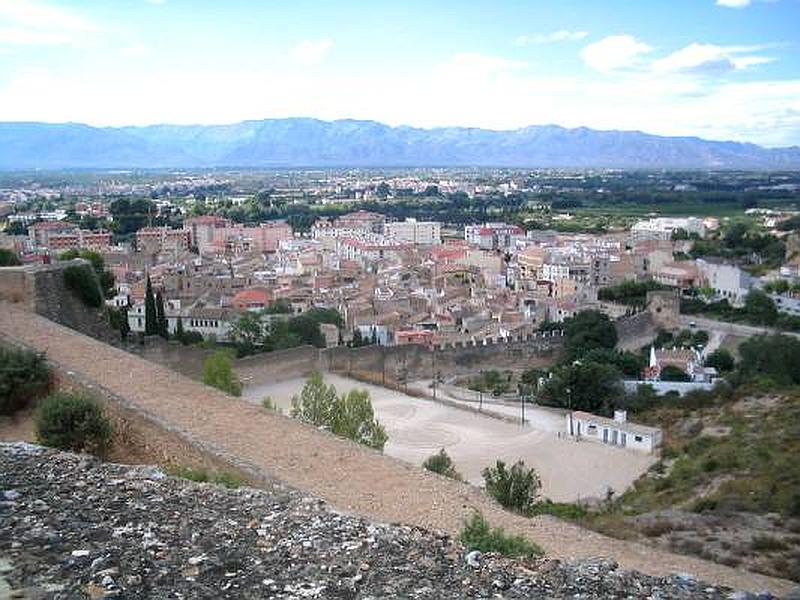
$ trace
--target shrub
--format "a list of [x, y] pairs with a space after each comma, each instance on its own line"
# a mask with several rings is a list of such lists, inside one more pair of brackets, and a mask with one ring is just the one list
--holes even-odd
[[523, 461], [519, 461], [508, 470], [503, 461], [498, 460], [494, 466], [484, 469], [483, 475], [487, 492], [493, 497], [504, 507], [525, 514], [530, 513], [536, 503], [541, 486], [541, 482], [534, 469], [527, 469]]
[[752, 549], [757, 552], [770, 552], [783, 551], [788, 548], [787, 544], [779, 538], [767, 535], [758, 535], [753, 538], [751, 545]]
[[565, 520], [577, 521], [582, 519], [587, 516], [588, 512], [585, 506], [580, 504], [570, 503], [553, 502], [548, 499], [535, 505], [531, 511], [531, 515], [549, 514]]
[[0, 248], [0, 267], [11, 266], [17, 266], [21, 265], [21, 262], [16, 254], [12, 251], [4, 248]]
[[69, 265], [64, 270], [64, 279], [66, 287], [76, 293], [83, 303], [91, 307], [100, 307], [103, 301], [103, 298], [97, 277], [93, 269], [88, 265]]
[[460, 536], [461, 541], [469, 550], [478, 550], [482, 552], [493, 552], [512, 557], [534, 557], [544, 555], [543, 550], [536, 544], [519, 535], [507, 535], [502, 528], [491, 528], [488, 523], [480, 513], [475, 512], [470, 519], [466, 521]]
[[45, 445], [69, 451], [88, 452], [102, 455], [109, 447], [113, 432], [112, 425], [97, 402], [88, 396], [64, 392], [56, 392], [45, 398], [39, 407], [36, 417], [37, 434], [39, 441]]
[[690, 381], [689, 375], [681, 369], [672, 365], [667, 365], [661, 370], [660, 377], [662, 381], [666, 381], [683, 382]]
[[51, 383], [51, 373], [44, 356], [31, 351], [4, 348], [0, 346], [0, 414], [8, 415], [24, 408], [34, 399], [46, 392], [49, 388]]
[[174, 477], [201, 483], [211, 483], [224, 486], [229, 489], [235, 489], [242, 486], [244, 482], [241, 478], [234, 474], [223, 471], [211, 473], [204, 469], [196, 469], [189, 467], [180, 466], [167, 468], [167, 473]]
[[241, 396], [241, 384], [233, 369], [233, 363], [228, 353], [224, 351], [217, 351], [205, 360], [203, 371], [203, 383], [209, 385], [234, 396]]
[[442, 447], [439, 452], [431, 456], [424, 461], [423, 466], [426, 470], [460, 481], [462, 480], [462, 476], [456, 471], [454, 464], [452, 460]]

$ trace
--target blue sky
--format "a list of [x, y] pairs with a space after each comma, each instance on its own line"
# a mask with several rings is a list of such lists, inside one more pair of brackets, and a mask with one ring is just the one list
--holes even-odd
[[771, 146], [800, 144], [800, 0], [744, 0], [466, 1], [161, 0], [0, 0], [0, 120], [76, 121], [99, 125], [170, 123], [228, 123], [246, 119], [294, 116], [373, 119], [395, 125], [511, 128], [548, 123], [609, 129], [637, 129], [654, 133], [749, 141]]

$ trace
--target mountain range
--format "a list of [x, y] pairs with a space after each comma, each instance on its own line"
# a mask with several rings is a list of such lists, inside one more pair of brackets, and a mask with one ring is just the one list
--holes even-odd
[[663, 137], [635, 131], [606, 131], [545, 125], [506, 130], [454, 127], [424, 129], [405, 126], [393, 127], [373, 121], [349, 120], [323, 121], [306, 117], [248, 121], [227, 125], [158, 125], [135, 127], [95, 127], [77, 123], [0, 122], [0, 170], [58, 169], [252, 167], [402, 167], [406, 166], [573, 167], [719, 169], [800, 169], [800, 147], [770, 149], [747, 143], [703, 140], [695, 137]]

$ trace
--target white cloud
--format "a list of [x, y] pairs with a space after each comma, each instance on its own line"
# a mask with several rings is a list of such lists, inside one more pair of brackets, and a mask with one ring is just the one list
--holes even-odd
[[533, 44], [545, 44], [566, 41], [578, 41], [584, 39], [589, 33], [585, 31], [573, 31], [562, 29], [547, 33], [541, 33], [530, 35], [520, 35], [515, 39], [514, 44], [518, 46], [527, 46]]
[[0, 44], [11, 45], [60, 45], [85, 42], [85, 36], [99, 30], [96, 24], [75, 12], [63, 8], [29, 0], [0, 0], [0, 18], [4, 26], [0, 30]]
[[55, 32], [41, 31], [19, 27], [13, 27], [0, 29], [0, 44], [13, 45], [59, 45], [72, 43], [72, 35]]
[[0, 0], [0, 17], [15, 24], [41, 30], [81, 32], [94, 31], [97, 25], [77, 13], [63, 8], [29, 0]]
[[[222, 123], [271, 117], [310, 116], [325, 119], [348, 118], [373, 119], [395, 125], [403, 124], [427, 127], [457, 125], [509, 129], [534, 124], [557, 123], [568, 127], [585, 126], [601, 129], [634, 129], [665, 135], [697, 135], [713, 139], [734, 139], [772, 145], [800, 144], [800, 78], [786, 81], [754, 81], [736, 84], [692, 77], [680, 72], [634, 69], [612, 77], [539, 77], [522, 63], [497, 57], [461, 53], [426, 69], [404, 74], [353, 75], [331, 70], [310, 72], [287, 65], [261, 70], [174, 70], [167, 67], [138, 69], [135, 77], [141, 89], [159, 89], [159, 94], [132, 96], [129, 89], [133, 71], [72, 73], [56, 70], [27, 70], [9, 74], [0, 85], [0, 102], [5, 120], [75, 121], [101, 125], [146, 124], [157, 122], [182, 123]], [[248, 94], [230, 94], [230, 89], [248, 89]], [[59, 90], [59, 103], [52, 102], [53, 89]], [[319, 89], [326, 89], [324, 102], [320, 102]]]
[[751, 0], [716, 0], [716, 5], [719, 6], [731, 8], [743, 8], [748, 6], [751, 4]]
[[459, 53], [435, 67], [437, 76], [442, 77], [454, 78], [463, 77], [476, 79], [481, 78], [486, 78], [525, 68], [527, 63], [495, 56], [484, 55], [476, 53]]
[[742, 70], [754, 66], [771, 62], [776, 59], [751, 53], [762, 51], [766, 46], [722, 46], [711, 44], [693, 43], [663, 58], [653, 62], [654, 71], [662, 72], [717, 73], [734, 70]]
[[333, 45], [331, 40], [324, 38], [317, 40], [305, 40], [300, 42], [289, 50], [289, 54], [290, 58], [297, 63], [304, 65], [312, 65], [321, 62], [329, 52]]
[[151, 55], [151, 50], [149, 47], [142, 44], [134, 44], [129, 46], [123, 47], [120, 51], [120, 55], [130, 58], [139, 58]]
[[581, 52], [581, 57], [588, 66], [595, 70], [604, 72], [633, 67], [641, 63], [641, 55], [651, 52], [654, 48], [630, 35], [612, 35], [584, 47]]

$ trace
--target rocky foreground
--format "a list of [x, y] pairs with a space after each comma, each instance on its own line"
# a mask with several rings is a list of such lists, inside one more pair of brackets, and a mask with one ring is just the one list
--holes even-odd
[[406, 526], [377, 524], [335, 511], [319, 500], [288, 489], [266, 491], [244, 488], [233, 490], [166, 477], [158, 468], [106, 464], [87, 456], [62, 453], [20, 443], [0, 445], [0, 597], [35, 598], [366, 598], [654, 598], [758, 598], [753, 595], [703, 584], [686, 575], [658, 578], [618, 569], [614, 562], [601, 560], [570, 563], [552, 560], [512, 561], [491, 555], [471, 554], [448, 536]]

